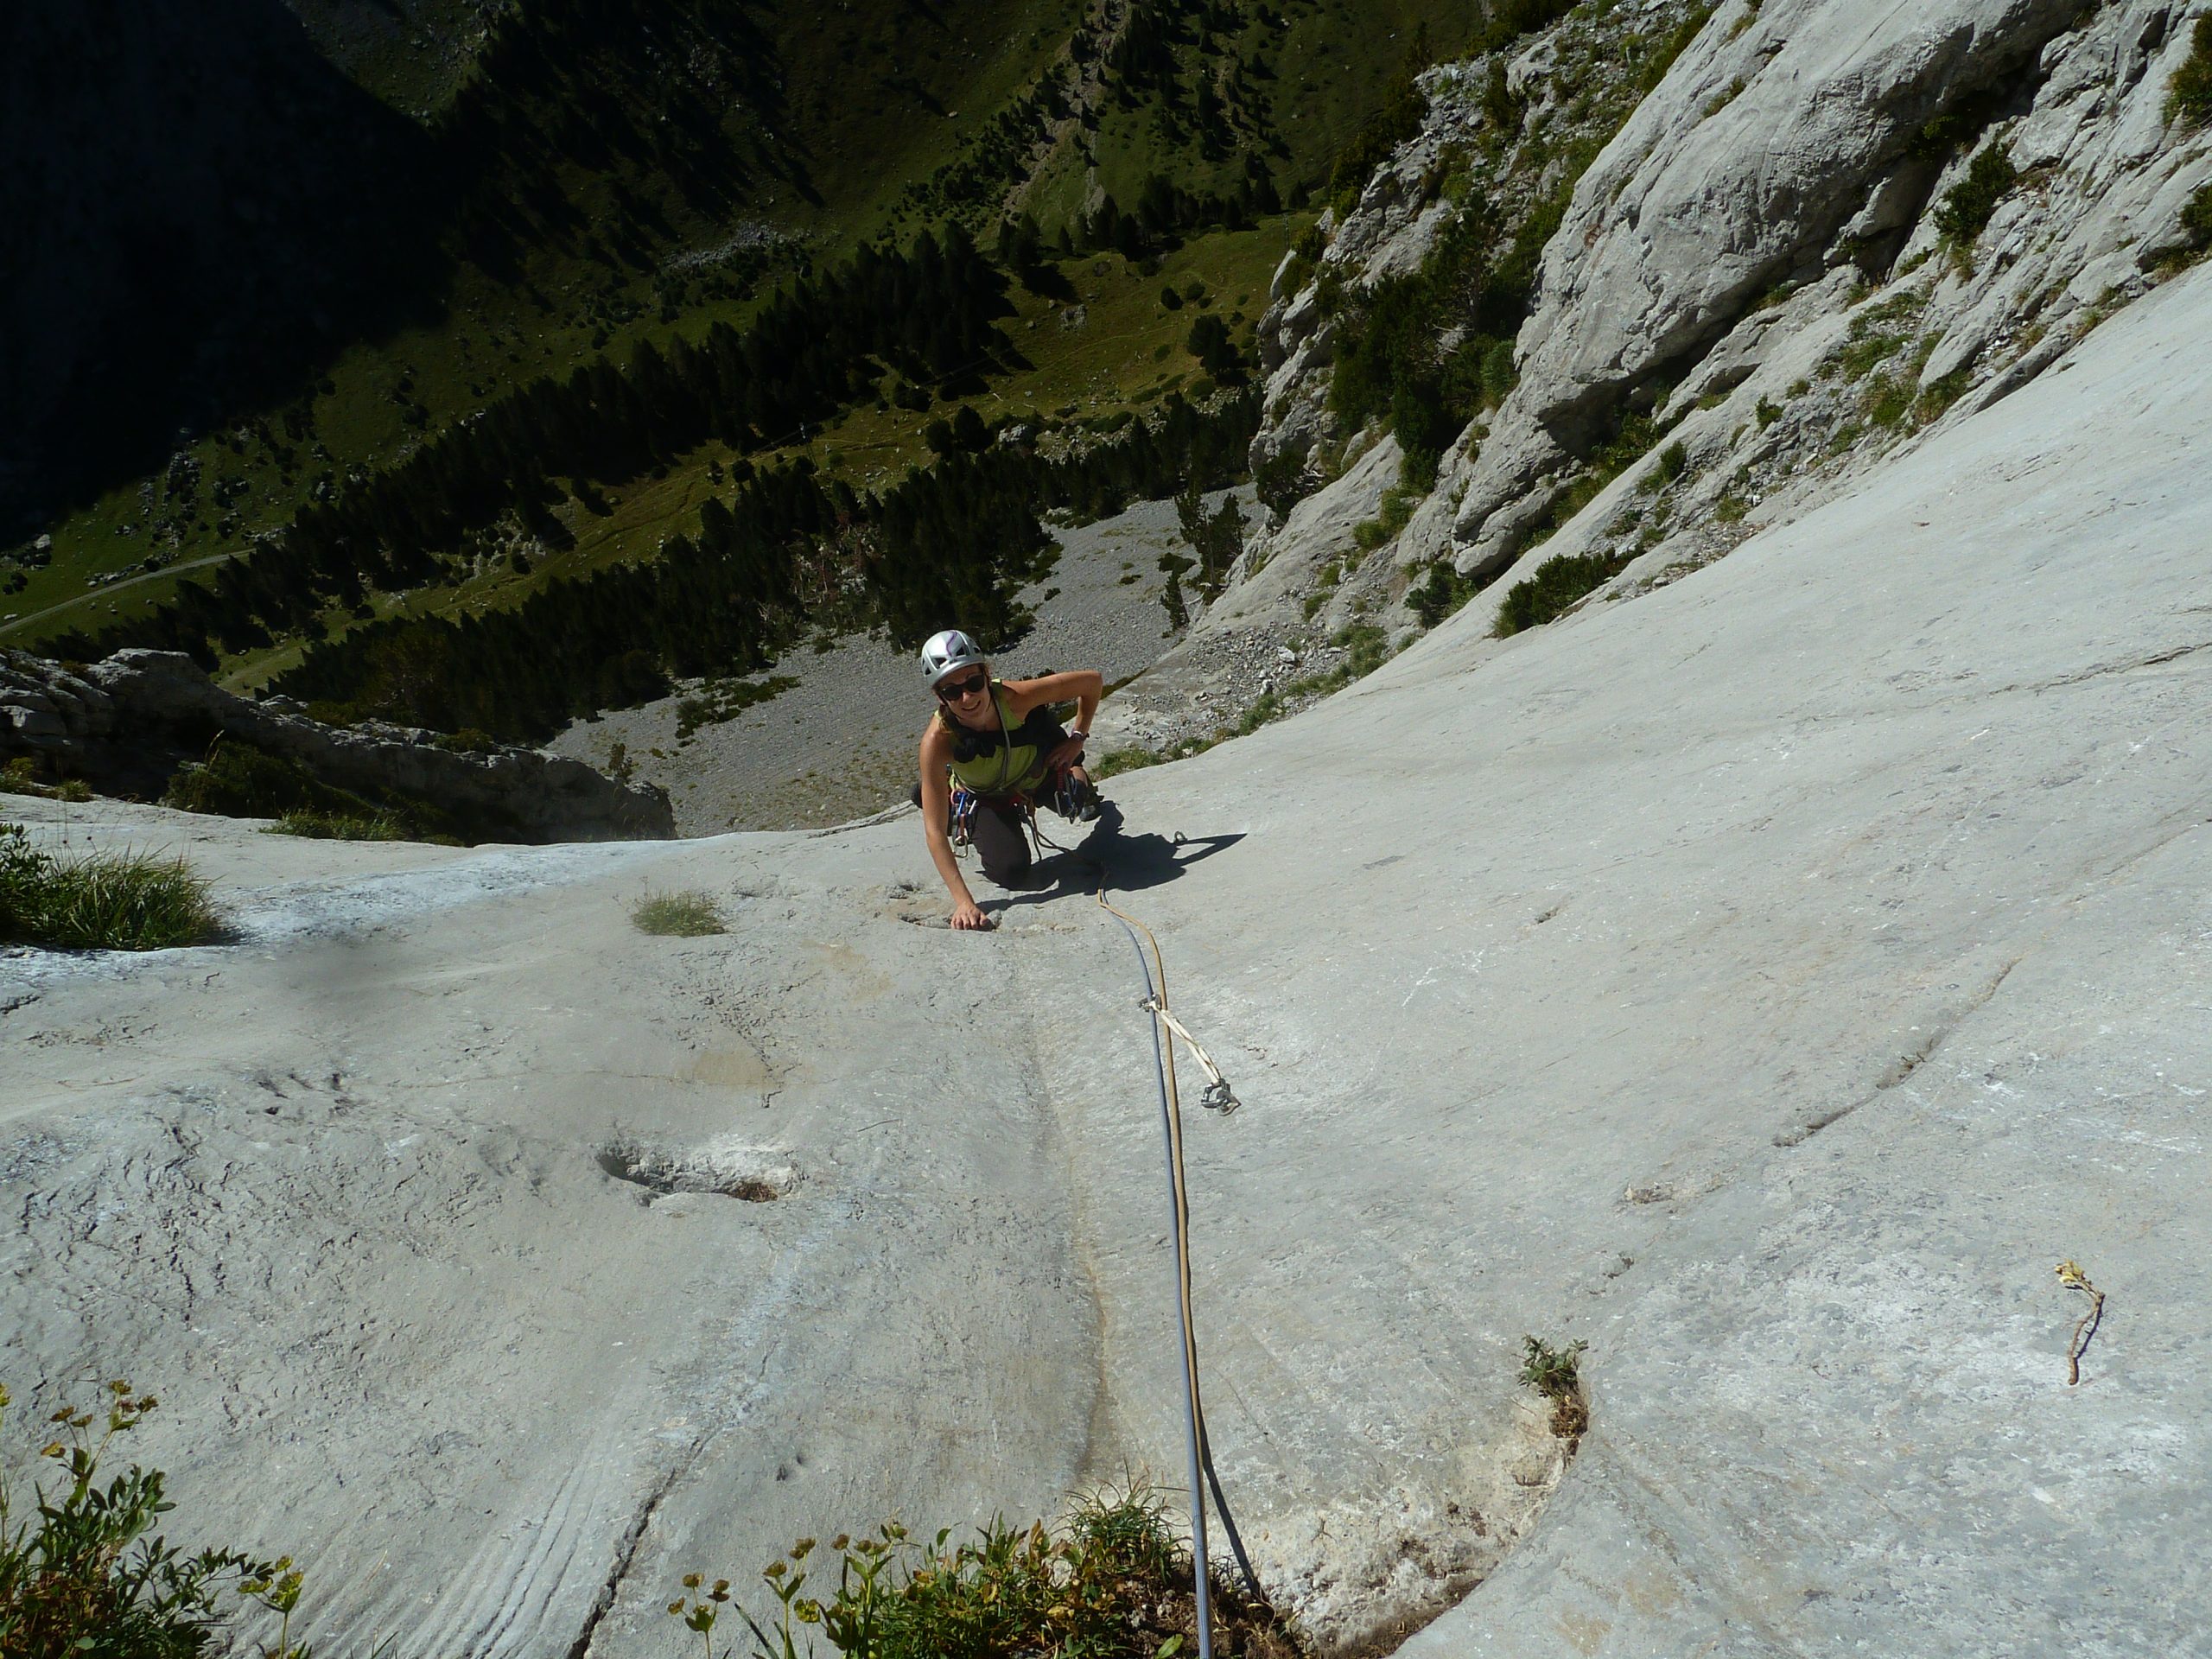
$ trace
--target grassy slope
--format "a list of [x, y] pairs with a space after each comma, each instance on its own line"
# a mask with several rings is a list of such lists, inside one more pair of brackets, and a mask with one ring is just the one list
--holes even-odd
[[[21, 593], [2, 600], [0, 643], [20, 644], [65, 626], [98, 626], [160, 601], [180, 573], [245, 550], [253, 531], [285, 523], [321, 474], [387, 464], [416, 438], [407, 408], [428, 409], [427, 430], [467, 415], [514, 384], [677, 333], [696, 337], [716, 318], [741, 315], [753, 302], [687, 281], [656, 290], [655, 276], [579, 248], [572, 237], [546, 239], [509, 280], [463, 263], [436, 322], [351, 346], [289, 407], [312, 424], [287, 470], [258, 441], [211, 435], [191, 446], [204, 478], [200, 515], [158, 570], [111, 589], [99, 578], [137, 572], [156, 550], [146, 531], [155, 480], [134, 480], [53, 527], [54, 558]], [[995, 114], [1058, 60], [1086, 8], [1077, 0], [970, 0], [944, 8], [869, 0], [842, 9], [784, 1], [750, 10], [770, 35], [785, 78], [780, 124], [810, 194], [766, 175], [735, 223], [766, 226], [830, 258], [887, 226], [914, 221], [910, 188], [976, 142]], [[1453, 0], [1286, 0], [1273, 27], [1258, 9], [1205, 54], [1187, 37], [1177, 46], [1174, 99], [1186, 114], [1197, 79], [1242, 64], [1252, 98], [1238, 113], [1241, 147], [1263, 147], [1283, 190], [1324, 177], [1331, 158], [1401, 70], [1417, 21], [1447, 48], [1471, 29], [1478, 7]], [[1159, 283], [1202, 280], [1249, 323], [1264, 306], [1264, 282], [1294, 226], [1281, 219], [1259, 231], [1201, 237], [1149, 279], [1114, 254], [1071, 262], [1066, 269], [1091, 317], [1082, 330], [1061, 329], [1049, 306], [1026, 295], [1011, 330], [1036, 367], [996, 388], [978, 406], [1096, 410], [1121, 405], [1196, 376], [1182, 345], [1191, 316], [1157, 305]], [[1030, 203], [1051, 230], [1096, 188], [1132, 205], [1146, 175], [1159, 171], [1192, 190], [1227, 189], [1244, 169], [1239, 151], [1208, 160], [1190, 132], [1170, 143], [1155, 89], [1128, 108], [1109, 90], [1090, 128], [1071, 122]], [[353, 22], [348, 36], [304, 0], [302, 13], [334, 57], [395, 108], [427, 115], [466, 80], [473, 35], [461, 16], [430, 0], [412, 4], [405, 26]], [[702, 451], [667, 477], [623, 491], [611, 518], [577, 517], [578, 549], [524, 578], [503, 572], [452, 591], [382, 600], [384, 611], [506, 603], [552, 574], [643, 554], [695, 519], [710, 454]], [[818, 462], [837, 448], [856, 482], [883, 478], [920, 455], [918, 416], [864, 410], [813, 445]], [[671, 215], [661, 257], [726, 242], [734, 225]], [[616, 183], [571, 168], [562, 185], [587, 210], [611, 213]], [[237, 480], [230, 525], [208, 501], [215, 482]], [[295, 657], [289, 647], [238, 669], [252, 680]], [[265, 412], [281, 442], [285, 410]]]

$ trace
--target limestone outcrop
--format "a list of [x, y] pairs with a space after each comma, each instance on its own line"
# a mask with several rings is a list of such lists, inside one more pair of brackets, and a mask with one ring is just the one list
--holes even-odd
[[[1277, 625], [1311, 605], [1324, 632], [1363, 610], [1408, 638], [1419, 626], [1391, 601], [1440, 565], [1492, 616], [1522, 560], [1587, 554], [1611, 571], [1611, 596], [1660, 586], [1827, 500], [1935, 429], [2019, 390], [2101, 322], [2202, 253], [2204, 194], [2212, 188], [2212, 130], [2189, 130], [2172, 118], [2167, 93], [2203, 8], [2165, 0], [1944, 0], [1926, 6], [1868, 8], [1804, 0], [1723, 3], [1582, 173], [1541, 255], [1532, 309], [1516, 341], [1513, 389], [1448, 446], [1427, 497], [1397, 515], [1388, 539], [1309, 532], [1313, 515], [1281, 525], [1250, 563], [1273, 571]], [[1298, 458], [1321, 494], [1346, 487], [1344, 456], [1373, 440], [1339, 429], [1328, 396], [1344, 306], [1391, 276], [1420, 269], [1452, 220], [1434, 182], [1471, 158], [1487, 199], [1528, 187], [1530, 154], [1559, 177], [1555, 142], [1523, 153], [1499, 120], [1552, 134], [1570, 132], [1598, 21], [1569, 17], [1501, 67], [1482, 61], [1430, 72], [1427, 125], [1378, 172], [1342, 223], [1329, 217], [1318, 265], [1286, 261], [1261, 340], [1271, 378], [1255, 464]], [[1249, 604], [1221, 607], [1252, 626]]]
[[156, 798], [181, 763], [203, 756], [216, 740], [227, 736], [301, 764], [327, 785], [375, 798], [389, 793], [429, 802], [482, 838], [537, 842], [665, 836], [672, 832], [672, 814], [664, 792], [611, 779], [582, 762], [504, 743], [473, 749], [442, 747], [431, 732], [375, 722], [338, 728], [314, 720], [286, 698], [251, 701], [219, 689], [189, 658], [179, 653], [131, 649], [79, 671], [26, 653], [0, 652], [0, 761], [22, 755], [108, 792]]
[[2116, 288], [2125, 295], [2158, 251], [2171, 250], [2188, 181], [2203, 172], [2202, 146], [2168, 146], [2162, 114], [2166, 75], [2151, 73], [2163, 47], [2185, 49], [2165, 3], [2085, 8], [2075, 0], [1961, 0], [1874, 12], [1806, 0], [1778, 0], [1755, 9], [1726, 6], [1583, 177], [1544, 260], [1539, 301], [1518, 342], [1519, 382], [1467, 467], [1452, 528], [1455, 563], [1474, 571], [1514, 552], [1530, 520], [1626, 407], [1659, 402], [1783, 284], [1808, 285], [1840, 265], [1878, 285], [1910, 256], [1933, 257], [1939, 237], [1928, 208], [1985, 148], [2005, 145], [2028, 182], [1979, 233], [1980, 258], [1929, 274], [1946, 291], [1930, 324], [1949, 323], [1949, 346], [1923, 364], [1931, 382], [1975, 361], [1999, 333], [2043, 322], [2046, 366], [2069, 336], [2051, 327]]

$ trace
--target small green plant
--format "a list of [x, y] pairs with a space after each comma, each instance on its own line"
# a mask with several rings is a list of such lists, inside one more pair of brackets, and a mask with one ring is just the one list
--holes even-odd
[[1970, 248], [1986, 227], [2004, 197], [2016, 186], [2020, 175], [2005, 143], [1993, 143], [1974, 156], [1964, 176], [1952, 186], [1936, 211], [1936, 226], [1944, 237], [1960, 249]]
[[632, 909], [632, 920], [641, 931], [656, 936], [701, 937], [727, 932], [727, 926], [716, 904], [709, 894], [694, 890], [646, 894]]
[[1854, 319], [1847, 341], [1830, 360], [1847, 380], [1854, 383], [1864, 378], [1878, 366], [1904, 349], [1911, 338], [1908, 330], [1885, 326], [1912, 316], [1924, 302], [1919, 295], [1906, 295], [1872, 308]]
[[[99, 1409], [58, 1409], [48, 1419], [54, 1432], [40, 1455], [60, 1466], [67, 1487], [35, 1486], [29, 1496], [37, 1520], [16, 1519], [16, 1494], [0, 1481], [0, 1654], [30, 1656], [91, 1656], [92, 1659], [197, 1659], [226, 1633], [226, 1617], [219, 1592], [227, 1583], [239, 1597], [280, 1616], [276, 1643], [260, 1648], [264, 1659], [308, 1659], [308, 1649], [289, 1643], [289, 1622], [304, 1580], [289, 1557], [263, 1560], [232, 1549], [207, 1549], [188, 1555], [154, 1530], [160, 1516], [170, 1511], [162, 1472], [134, 1466], [101, 1485], [97, 1477], [117, 1437], [131, 1432], [159, 1402], [120, 1380], [109, 1383]], [[4, 1423], [9, 1393], [0, 1387], [0, 1423]]]
[[2212, 122], [2212, 14], [2200, 16], [2195, 23], [2191, 51], [2171, 81], [2166, 111], [2169, 120], [2178, 119], [2187, 130]]
[[105, 949], [146, 950], [202, 943], [216, 936], [218, 923], [206, 882], [179, 860], [138, 854], [94, 854], [62, 861], [31, 846], [22, 825], [0, 824], [0, 942], [19, 942], [65, 950]]
[[[728, 1581], [690, 1573], [666, 1611], [702, 1637], [702, 1659], [718, 1659], [712, 1635], [724, 1614], [734, 1611], [751, 1640], [753, 1659], [794, 1659], [813, 1652], [817, 1631], [833, 1652], [861, 1659], [995, 1659], [1013, 1653], [1089, 1659], [1176, 1659], [1197, 1649], [1190, 1559], [1166, 1524], [1164, 1503], [1147, 1491], [1122, 1497], [1080, 1502], [1061, 1527], [1015, 1529], [996, 1519], [971, 1541], [953, 1545], [949, 1529], [923, 1543], [894, 1521], [857, 1540], [840, 1534], [823, 1552], [816, 1539], [802, 1538], [761, 1574], [774, 1605], [758, 1620], [733, 1598]], [[1295, 1659], [1301, 1650], [1294, 1634], [1273, 1611], [1219, 1580], [1212, 1586], [1215, 1637], [1220, 1650], [1263, 1659]], [[810, 1593], [810, 1580], [828, 1577], [830, 1556], [836, 1558], [835, 1583]]]
[[1519, 1380], [1553, 1403], [1550, 1427], [1553, 1435], [1573, 1443], [1588, 1426], [1588, 1410], [1581, 1395], [1578, 1364], [1588, 1344], [1580, 1339], [1558, 1348], [1531, 1334], [1524, 1338], [1524, 1361]]
[[1376, 518], [1359, 523], [1354, 529], [1354, 542], [1363, 551], [1370, 551], [1393, 539], [1406, 526], [1424, 493], [1399, 484], [1387, 488], [1382, 499]]
[[1920, 393], [1912, 410], [1916, 424], [1926, 425], [1937, 419], [1972, 386], [1972, 371], [1970, 366], [1961, 366], [1926, 386]]
[[1733, 79], [1729, 86], [1711, 99], [1704, 107], [1702, 113], [1705, 118], [1709, 118], [1722, 111], [1745, 90], [1747, 83], [1744, 78], [1738, 77]]
[[1755, 412], [1759, 427], [1764, 429], [1780, 418], [1783, 411], [1782, 407], [1769, 397], [1763, 396], [1758, 402]]
[[1671, 485], [1680, 479], [1688, 469], [1689, 458], [1684, 443], [1678, 440], [1669, 444], [1661, 452], [1656, 474], [1662, 486]]

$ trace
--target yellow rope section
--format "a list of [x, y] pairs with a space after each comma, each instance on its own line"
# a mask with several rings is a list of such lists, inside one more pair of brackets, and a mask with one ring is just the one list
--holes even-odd
[[2073, 1387], [2080, 1382], [2080, 1360], [2100, 1323], [2106, 1294], [2095, 1287], [2076, 1263], [2069, 1260], [2060, 1262], [2055, 1270], [2063, 1287], [2081, 1292], [2090, 1297], [2091, 1307], [2076, 1325], [2069, 1350], [2069, 1384]]

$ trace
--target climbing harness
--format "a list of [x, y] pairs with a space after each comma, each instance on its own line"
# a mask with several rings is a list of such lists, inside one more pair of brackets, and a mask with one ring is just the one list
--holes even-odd
[[2079, 1385], [2081, 1360], [2101, 1323], [2106, 1294], [2094, 1286], [2078, 1265], [2069, 1259], [2058, 1264], [2055, 1271], [2063, 1288], [2082, 1292], [2090, 1298], [2090, 1308], [2077, 1325], [2069, 1347], [2069, 1386]]
[[1210, 1488], [1236, 1563], [1255, 1599], [1263, 1605], [1268, 1601], [1246, 1553], [1213, 1464], [1199, 1396], [1198, 1357], [1192, 1303], [1188, 1200], [1173, 1036], [1180, 1035], [1198, 1057], [1210, 1079], [1205, 1102], [1226, 1114], [1237, 1103], [1217, 1066], [1170, 1012], [1165, 963], [1156, 938], [1145, 925], [1107, 901], [1103, 866], [1098, 868], [1097, 905], [1121, 924], [1137, 956], [1147, 993], [1138, 1006], [1152, 1014], [1154, 1053], [1171, 1192], [1181, 1338], [1198, 1659], [1211, 1659], [1211, 1637], [1205, 1519], [1200, 1476]]

